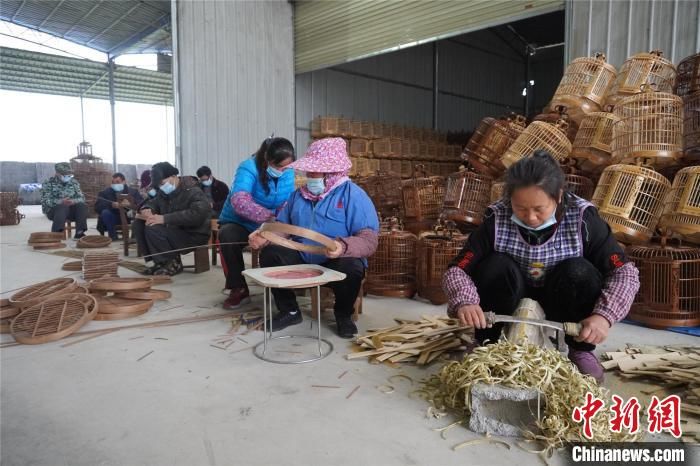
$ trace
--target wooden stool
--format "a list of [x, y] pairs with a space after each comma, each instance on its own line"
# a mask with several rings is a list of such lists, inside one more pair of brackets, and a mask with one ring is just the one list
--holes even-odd
[[186, 269], [189, 268], [193, 268], [196, 274], [208, 271], [210, 270], [209, 255], [208, 248], [198, 247], [189, 252], [194, 252], [194, 265], [182, 266]]
[[218, 234], [219, 228], [218, 219], [211, 219], [211, 234], [209, 242], [211, 246], [211, 264], [215, 267], [217, 264], [217, 259], [220, 248], [218, 244]]

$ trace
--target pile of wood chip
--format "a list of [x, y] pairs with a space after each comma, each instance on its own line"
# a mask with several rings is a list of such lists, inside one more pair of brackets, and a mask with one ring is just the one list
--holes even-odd
[[449, 352], [466, 350], [473, 341], [473, 329], [462, 327], [457, 320], [441, 316], [422, 316], [420, 320], [395, 319], [398, 325], [385, 328], [369, 330], [367, 334], [356, 338], [353, 352], [345, 357], [350, 360], [368, 357], [370, 363], [388, 362], [392, 363], [405, 362], [414, 362], [419, 365], [424, 365], [428, 364]]

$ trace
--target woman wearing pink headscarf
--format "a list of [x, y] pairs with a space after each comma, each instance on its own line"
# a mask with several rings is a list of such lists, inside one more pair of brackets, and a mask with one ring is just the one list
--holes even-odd
[[[293, 192], [286, 205], [277, 217], [277, 221], [313, 230], [335, 239], [337, 249], [324, 255], [302, 253], [275, 245], [271, 245], [256, 231], [249, 236], [249, 244], [255, 249], [260, 249], [260, 265], [266, 267], [309, 263], [320, 265], [347, 274], [343, 281], [328, 284], [335, 294], [335, 314], [338, 336], [351, 339], [358, 331], [351, 318], [355, 301], [358, 295], [367, 264], [366, 258], [372, 255], [377, 248], [379, 224], [377, 213], [368, 195], [348, 178], [351, 162], [347, 154], [346, 142], [341, 138], [326, 138], [314, 142], [308, 149], [304, 157], [286, 167], [305, 172], [307, 184]], [[276, 331], [302, 322], [302, 317], [293, 291], [281, 289], [272, 290], [279, 313], [270, 323], [271, 330]], [[309, 245], [314, 242], [301, 238], [296, 239]]]

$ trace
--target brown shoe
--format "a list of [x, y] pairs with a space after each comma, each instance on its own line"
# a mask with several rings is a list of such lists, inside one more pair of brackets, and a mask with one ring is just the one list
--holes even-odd
[[228, 298], [224, 301], [223, 306], [224, 309], [231, 310], [236, 309], [243, 305], [251, 302], [249, 291], [247, 287], [243, 287], [241, 288], [235, 288], [231, 290]]

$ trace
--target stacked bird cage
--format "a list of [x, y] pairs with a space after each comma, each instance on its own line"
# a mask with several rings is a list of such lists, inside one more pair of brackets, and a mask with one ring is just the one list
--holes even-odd
[[561, 120], [566, 120], [567, 125], [561, 129], [564, 131], [568, 140], [572, 143], [575, 139], [579, 126], [577, 122], [570, 118], [567, 107], [560, 105], [553, 108], [551, 111], [537, 115], [533, 118], [532, 122], [543, 122], [555, 125]]
[[700, 325], [700, 248], [666, 246], [663, 241], [661, 245], [637, 246], [629, 246], [626, 250], [627, 257], [633, 261], [639, 270], [640, 290], [630, 311], [629, 318], [652, 328], [682, 327], [692, 327]]
[[395, 173], [389, 173], [380, 170], [373, 175], [366, 177], [357, 180], [357, 184], [369, 195], [378, 213], [385, 216], [400, 216], [402, 207], [402, 192], [401, 179], [399, 175]]
[[566, 174], [565, 177], [566, 186], [568, 191], [582, 198], [590, 201], [594, 193], [595, 185], [591, 179], [584, 176], [573, 174]]
[[674, 93], [681, 97], [685, 97], [700, 92], [700, 53], [697, 53], [682, 60], [678, 66], [676, 80], [674, 86]]
[[368, 260], [368, 271], [365, 288], [369, 294], [392, 297], [413, 297], [416, 292], [416, 260], [417, 236], [405, 231], [397, 218], [393, 218], [387, 224], [385, 229], [380, 230], [377, 250]]
[[681, 61], [678, 67], [678, 73], [674, 89], [675, 94], [681, 97], [684, 102], [684, 157], [687, 162], [696, 162], [700, 161], [700, 53], [688, 57]]
[[506, 184], [504, 181], [493, 182], [490, 193], [490, 203], [494, 203], [502, 199], [505, 193]]
[[613, 126], [613, 135], [611, 143], [613, 161], [617, 163], [634, 163], [638, 160], [657, 168], [678, 163], [683, 154], [682, 130], [683, 126], [683, 102], [681, 98], [670, 93], [653, 91], [651, 86], [644, 85], [644, 92], [621, 99], [617, 103], [614, 109], [614, 113], [618, 120]]
[[12, 192], [0, 192], [0, 225], [4, 226], [11, 225], [15, 225], [19, 224], [22, 217], [17, 208], [19, 204], [19, 198], [18, 193]]
[[614, 67], [606, 62], [605, 54], [598, 53], [593, 57], [576, 58], [569, 64], [549, 105], [552, 109], [560, 105], [566, 107], [571, 120], [577, 123], [581, 122], [585, 116], [591, 113], [600, 111], [604, 102], [605, 96], [615, 81], [616, 71]]
[[530, 156], [537, 150], [545, 150], [551, 154], [555, 159], [561, 162], [569, 157], [572, 146], [565, 133], [568, 123], [563, 119], [559, 119], [556, 124], [551, 124], [540, 121], [533, 121], [506, 151], [501, 158], [501, 161], [505, 167], [509, 167], [519, 160]]
[[402, 193], [404, 212], [407, 229], [417, 234], [421, 231], [429, 230], [440, 214], [445, 193], [445, 181], [443, 177], [437, 176], [428, 176], [423, 164], [418, 164], [415, 168], [413, 178], [402, 182]]
[[442, 288], [442, 277], [451, 261], [455, 258], [465, 245], [469, 235], [462, 235], [452, 222], [439, 221], [435, 226], [433, 232], [427, 232], [420, 235], [418, 242], [417, 288], [419, 296], [427, 299], [434, 305], [445, 304], [447, 300]]
[[496, 119], [489, 117], [484, 118], [479, 124], [466, 146], [461, 158], [468, 161], [471, 167], [478, 172], [489, 176], [498, 177], [506, 170], [499, 159], [510, 146], [525, 129], [525, 118], [520, 115], [513, 115], [507, 119]]
[[627, 244], [644, 244], [651, 240], [662, 213], [664, 201], [671, 187], [671, 183], [663, 176], [655, 171], [641, 166], [627, 165], [612, 165], [604, 170], [596, 188], [592, 201], [598, 208], [600, 215], [610, 226], [618, 241]]
[[[92, 147], [89, 142], [83, 141], [77, 147], [77, 156], [71, 159], [70, 163], [74, 173], [75, 178], [79, 183], [88, 205], [93, 205], [97, 199], [99, 192], [110, 186], [112, 176], [111, 165], [103, 163], [102, 159], [92, 154]], [[94, 209], [88, 209], [90, 217], [95, 217]]]
[[572, 157], [576, 160], [581, 171], [594, 174], [599, 174], [603, 169], [611, 164], [611, 146], [613, 125], [618, 119], [613, 113], [605, 112], [592, 112], [584, 117], [580, 124], [577, 134], [572, 147]]
[[659, 223], [660, 227], [681, 236], [685, 240], [692, 243], [700, 244], [700, 165], [682, 169], [676, 175], [664, 207], [664, 212]]
[[662, 52], [657, 49], [648, 53], [639, 53], [627, 59], [619, 70], [615, 83], [606, 97], [606, 105], [616, 106], [621, 99], [640, 93], [643, 85], [648, 84], [654, 85], [657, 91], [671, 93], [676, 76], [676, 69], [672, 62], [662, 57]]
[[449, 175], [443, 203], [443, 214], [445, 218], [458, 224], [478, 226], [482, 223], [484, 213], [490, 202], [492, 178], [466, 170]]

